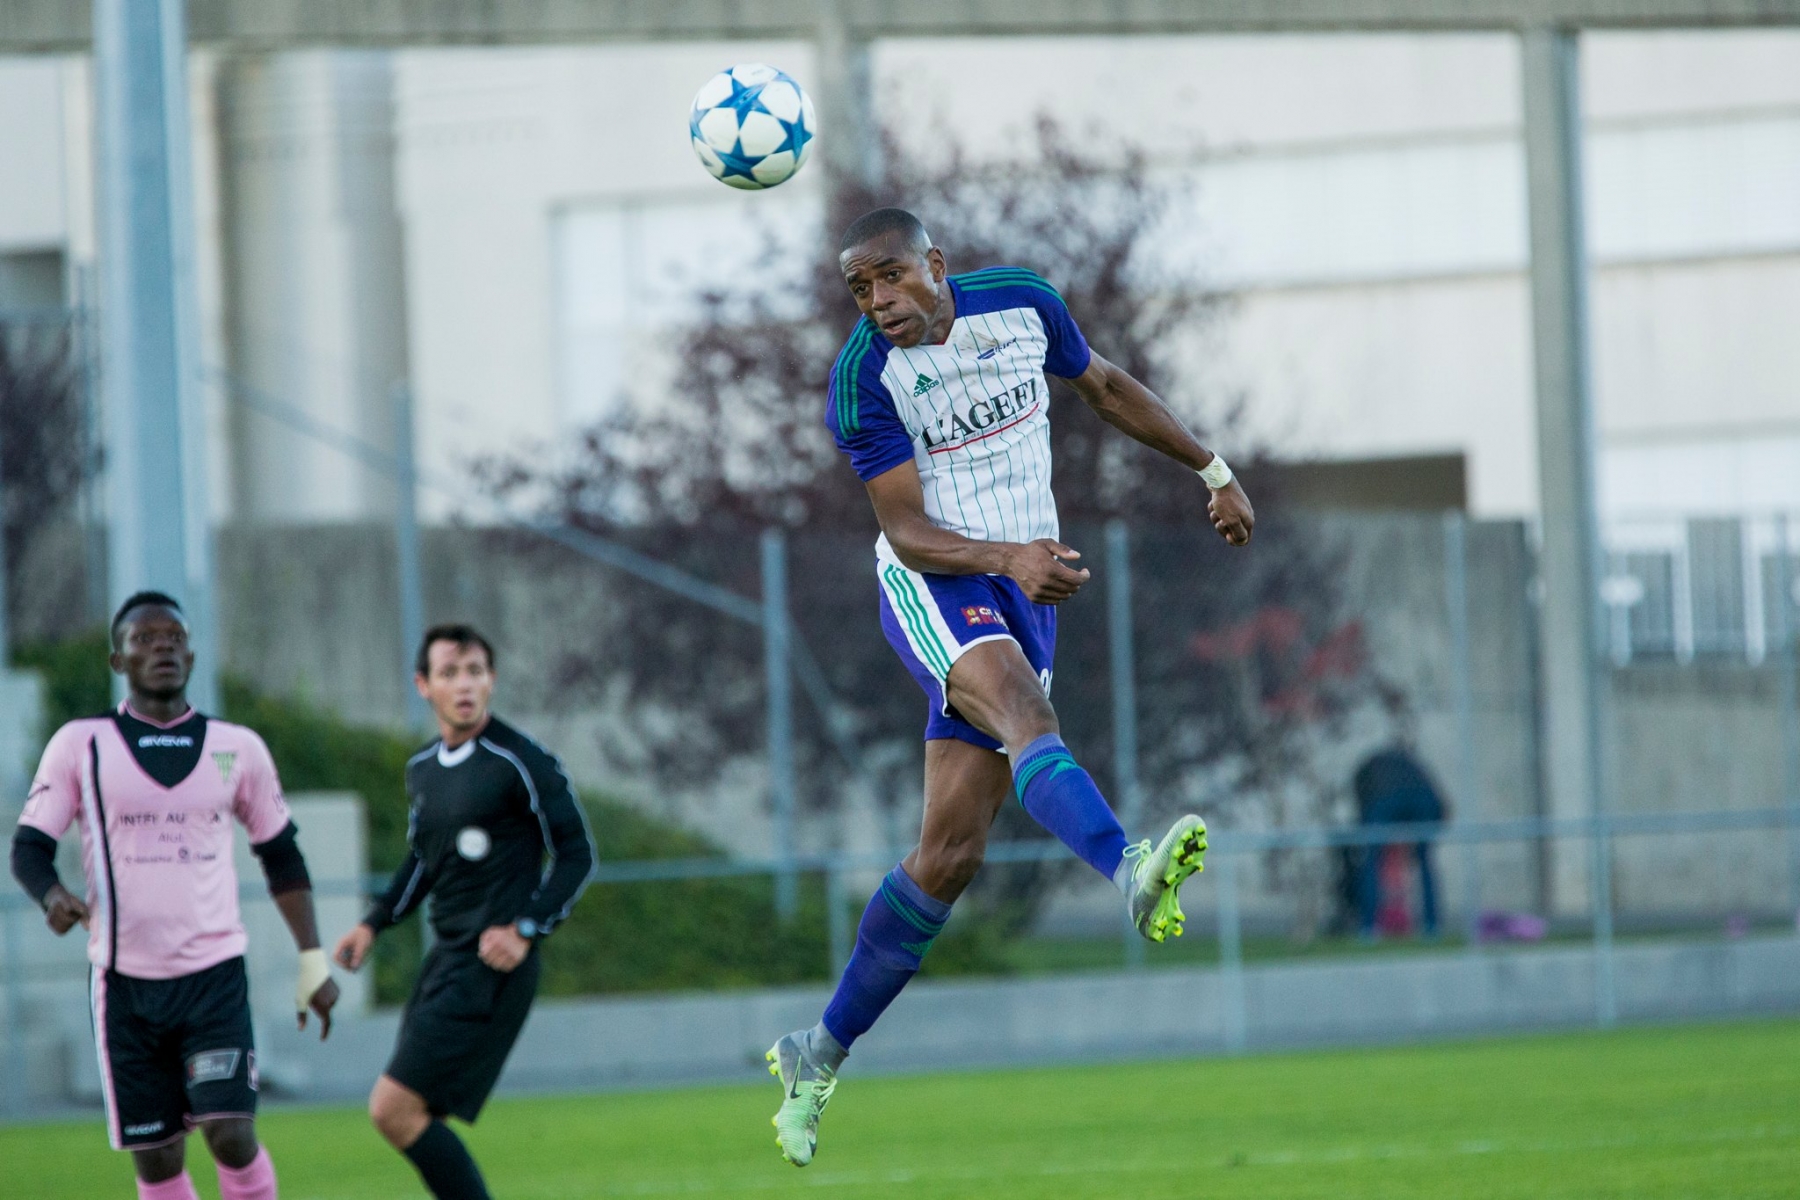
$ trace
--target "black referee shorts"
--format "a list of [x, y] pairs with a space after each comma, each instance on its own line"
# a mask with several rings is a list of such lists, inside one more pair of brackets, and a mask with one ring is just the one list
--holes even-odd
[[93, 967], [90, 994], [110, 1142], [115, 1149], [136, 1150], [155, 1148], [181, 1139], [199, 1120], [255, 1116], [258, 1084], [244, 959], [235, 957], [200, 971], [166, 980], [144, 980]]
[[474, 949], [448, 949], [438, 945], [427, 954], [402, 1019], [394, 1054], [384, 1073], [422, 1096], [433, 1116], [453, 1115], [472, 1123], [477, 1119], [523, 1026], [538, 985], [541, 959], [535, 948], [513, 972], [499, 972], [481, 963]]

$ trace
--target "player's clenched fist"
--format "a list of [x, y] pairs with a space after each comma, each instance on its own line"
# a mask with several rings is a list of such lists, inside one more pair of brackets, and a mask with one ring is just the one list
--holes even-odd
[[1053, 539], [1040, 539], [1030, 543], [1014, 547], [1007, 560], [1006, 574], [1016, 582], [1029, 600], [1036, 604], [1055, 605], [1073, 596], [1091, 576], [1087, 569], [1076, 570], [1066, 565], [1065, 560], [1078, 560], [1081, 556], [1079, 552]]
[[90, 915], [86, 905], [58, 883], [45, 895], [44, 906], [48, 927], [59, 936], [64, 935], [78, 923], [85, 928], [89, 925]]
[[367, 924], [359, 924], [344, 935], [336, 945], [333, 955], [334, 960], [344, 967], [354, 972], [360, 968], [375, 940], [375, 931]]
[[1233, 546], [1243, 546], [1250, 540], [1254, 525], [1254, 512], [1250, 501], [1237, 480], [1233, 479], [1223, 487], [1212, 492], [1208, 507], [1208, 513], [1216, 530]]

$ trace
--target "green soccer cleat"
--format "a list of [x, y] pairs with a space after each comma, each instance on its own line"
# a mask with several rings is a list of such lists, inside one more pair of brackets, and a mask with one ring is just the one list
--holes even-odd
[[777, 1131], [777, 1142], [785, 1159], [797, 1167], [804, 1167], [811, 1162], [816, 1150], [818, 1120], [837, 1086], [836, 1074], [829, 1068], [815, 1064], [806, 1055], [803, 1048], [804, 1031], [783, 1036], [766, 1054], [770, 1073], [780, 1079], [784, 1092], [784, 1100], [772, 1123]]
[[1147, 939], [1161, 944], [1170, 933], [1179, 938], [1183, 933], [1185, 916], [1179, 904], [1178, 888], [1189, 876], [1204, 869], [1203, 858], [1208, 845], [1205, 821], [1197, 815], [1189, 814], [1178, 819], [1154, 850], [1149, 838], [1126, 850], [1126, 858], [1136, 860], [1132, 868], [1128, 909], [1135, 928]]

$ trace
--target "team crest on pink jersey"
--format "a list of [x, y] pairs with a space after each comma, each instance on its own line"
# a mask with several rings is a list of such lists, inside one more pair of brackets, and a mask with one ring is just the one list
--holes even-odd
[[237, 754], [233, 752], [213, 752], [212, 757], [219, 770], [222, 783], [228, 782], [237, 759]]

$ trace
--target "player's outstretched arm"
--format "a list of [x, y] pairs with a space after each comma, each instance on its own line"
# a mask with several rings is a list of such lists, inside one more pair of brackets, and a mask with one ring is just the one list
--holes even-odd
[[888, 543], [905, 566], [921, 572], [954, 575], [1000, 574], [1013, 579], [1033, 603], [1056, 604], [1071, 597], [1089, 579], [1090, 572], [1067, 567], [1065, 560], [1080, 559], [1080, 552], [1048, 538], [1025, 544], [977, 541], [934, 525], [925, 514], [922, 486], [916, 464], [908, 461], [868, 481], [865, 485]]
[[[1103, 420], [1135, 439], [1199, 473], [1211, 466], [1216, 456], [1201, 444], [1160, 398], [1124, 370], [1093, 353], [1083, 374], [1068, 380], [1080, 396]], [[1214, 489], [1207, 509], [1215, 527], [1231, 545], [1246, 545], [1254, 528], [1254, 511], [1240, 483], [1234, 478]]]

